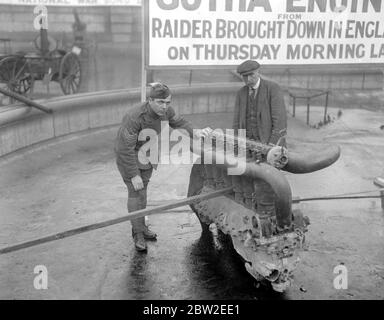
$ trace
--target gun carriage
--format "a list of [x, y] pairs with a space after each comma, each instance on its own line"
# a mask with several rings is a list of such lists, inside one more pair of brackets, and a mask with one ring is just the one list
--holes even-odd
[[34, 41], [37, 51], [33, 52], [22, 52], [10, 53], [10, 46], [6, 48], [5, 52], [0, 53], [0, 83], [10, 91], [25, 96], [32, 95], [35, 81], [41, 80], [47, 82], [54, 81], [59, 83], [62, 91], [65, 95], [74, 94], [79, 91], [82, 79], [81, 64], [78, 56], [75, 52], [59, 49], [56, 40], [49, 36], [46, 29], [40, 29], [40, 34]]

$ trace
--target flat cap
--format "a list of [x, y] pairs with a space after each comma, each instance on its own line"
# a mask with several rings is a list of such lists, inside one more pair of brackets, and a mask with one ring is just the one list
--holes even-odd
[[245, 75], [248, 73], [252, 72], [260, 67], [260, 65], [257, 61], [251, 60], [246, 60], [237, 67], [237, 72], [241, 75]]
[[171, 93], [170, 89], [164, 84], [157, 82], [155, 83], [150, 84], [151, 87], [149, 97], [153, 99], [166, 99]]

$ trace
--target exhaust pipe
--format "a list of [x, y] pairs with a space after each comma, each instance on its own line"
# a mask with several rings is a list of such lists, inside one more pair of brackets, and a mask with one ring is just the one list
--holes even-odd
[[[238, 165], [239, 161], [244, 161], [245, 172], [241, 175], [254, 179], [259, 179], [265, 181], [271, 188], [276, 195], [275, 199], [276, 217], [277, 226], [281, 230], [289, 229], [291, 225], [292, 219], [291, 207], [292, 199], [292, 194], [290, 186], [285, 176], [277, 169], [265, 163], [260, 163], [246, 162], [244, 158], [236, 158], [231, 155], [224, 155], [224, 153], [216, 152], [211, 149], [205, 149], [195, 145], [192, 151], [205, 158], [204, 155], [209, 155], [212, 160], [208, 165], [212, 164], [221, 168], [226, 169], [234, 167], [234, 163]], [[202, 178], [198, 178], [202, 176], [202, 165], [194, 163], [191, 174], [190, 186], [191, 190], [189, 190], [188, 195], [192, 195], [192, 189], [197, 190], [200, 184], [202, 188]]]
[[291, 173], [300, 174], [309, 173], [323, 169], [333, 164], [339, 159], [341, 151], [339, 146], [327, 146], [319, 152], [315, 152], [313, 151], [309, 153], [300, 153], [289, 151], [288, 157], [289, 159], [287, 165], [281, 169]]

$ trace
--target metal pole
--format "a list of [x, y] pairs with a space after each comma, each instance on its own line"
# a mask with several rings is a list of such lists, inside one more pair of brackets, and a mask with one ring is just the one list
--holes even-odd
[[321, 197], [305, 198], [301, 199], [298, 197], [296, 197], [292, 199], [292, 203], [296, 203], [312, 201], [331, 200], [343, 200], [349, 199], [347, 200], [360, 199], [373, 199], [380, 198], [380, 196], [342, 196], [334, 197], [330, 196], [332, 197]]
[[309, 119], [310, 105], [310, 98], [307, 98], [307, 125], [309, 125]]
[[296, 97], [295, 96], [291, 96], [293, 97], [293, 117], [295, 117], [295, 113], [296, 101]]
[[145, 16], [146, 0], [145, 0], [143, 1], [142, 2], [142, 11], [141, 9], [142, 16], [141, 14], [142, 22], [142, 29], [141, 40], [142, 44], [141, 57], [142, 62], [141, 67], [141, 102], [145, 102], [146, 100], [146, 84], [147, 80], [146, 65], [145, 67], [146, 61], [146, 45], [145, 41], [146, 37], [146, 18]]
[[[46, 56], [49, 52], [49, 46], [48, 33], [46, 28], [41, 27], [40, 32], [40, 49], [43, 56]], [[43, 22], [41, 21], [40, 21], [42, 26], [43, 26]]]
[[[374, 184], [379, 187], [381, 188], [384, 188], [384, 178], [383, 178], [378, 177], [374, 179]], [[381, 207], [384, 212], [384, 190], [382, 189], [380, 191], [381, 203]]]
[[193, 70], [190, 70], [189, 82], [189, 86], [191, 86], [192, 82], [192, 78]]
[[170, 209], [171, 209], [190, 204], [194, 202], [217, 197], [233, 191], [233, 187], [229, 187], [223, 189], [195, 196], [189, 197], [185, 199], [176, 201], [172, 203], [159, 206], [158, 207], [142, 209], [121, 217], [73, 229], [51, 235], [41, 238], [21, 243], [0, 249], [0, 254], [8, 253], [20, 250], [26, 248], [76, 235], [82, 233], [90, 231], [121, 223], [123, 222], [153, 214], [158, 214]]
[[44, 112], [48, 113], [52, 113], [54, 111], [34, 101], [16, 93], [2, 88], [0, 88], [0, 93], [20, 101], [32, 107], [34, 107]]
[[328, 101], [329, 91], [327, 91], [326, 96], [325, 106], [324, 115], [324, 125], [326, 122], [326, 118], [328, 105]]

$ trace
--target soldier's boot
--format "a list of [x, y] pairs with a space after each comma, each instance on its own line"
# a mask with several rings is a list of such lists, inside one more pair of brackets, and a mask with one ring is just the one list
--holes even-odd
[[155, 241], [157, 240], [157, 234], [152, 231], [146, 226], [143, 233], [145, 239]]
[[[145, 224], [145, 220], [144, 216], [139, 218], [131, 220], [132, 230], [132, 234], [134, 241], [135, 247], [137, 251], [143, 252], [147, 250], [147, 245], [144, 236]], [[139, 197], [135, 197], [133, 198], [129, 198], [128, 201], [128, 210], [129, 212], [133, 212], [141, 209], [142, 205]]]
[[[142, 228], [144, 239], [153, 241], [157, 240], [157, 234], [151, 231], [145, 224], [145, 219], [143, 216], [142, 225], [143, 223], [143, 228]], [[145, 209], [147, 204], [146, 185], [145, 188], [139, 195], [140, 203], [139, 201], [140, 209]]]
[[147, 246], [146, 242], [144, 238], [144, 233], [142, 232], [138, 232], [133, 235], [134, 242], [136, 250], [140, 252], [144, 252], [147, 251]]

